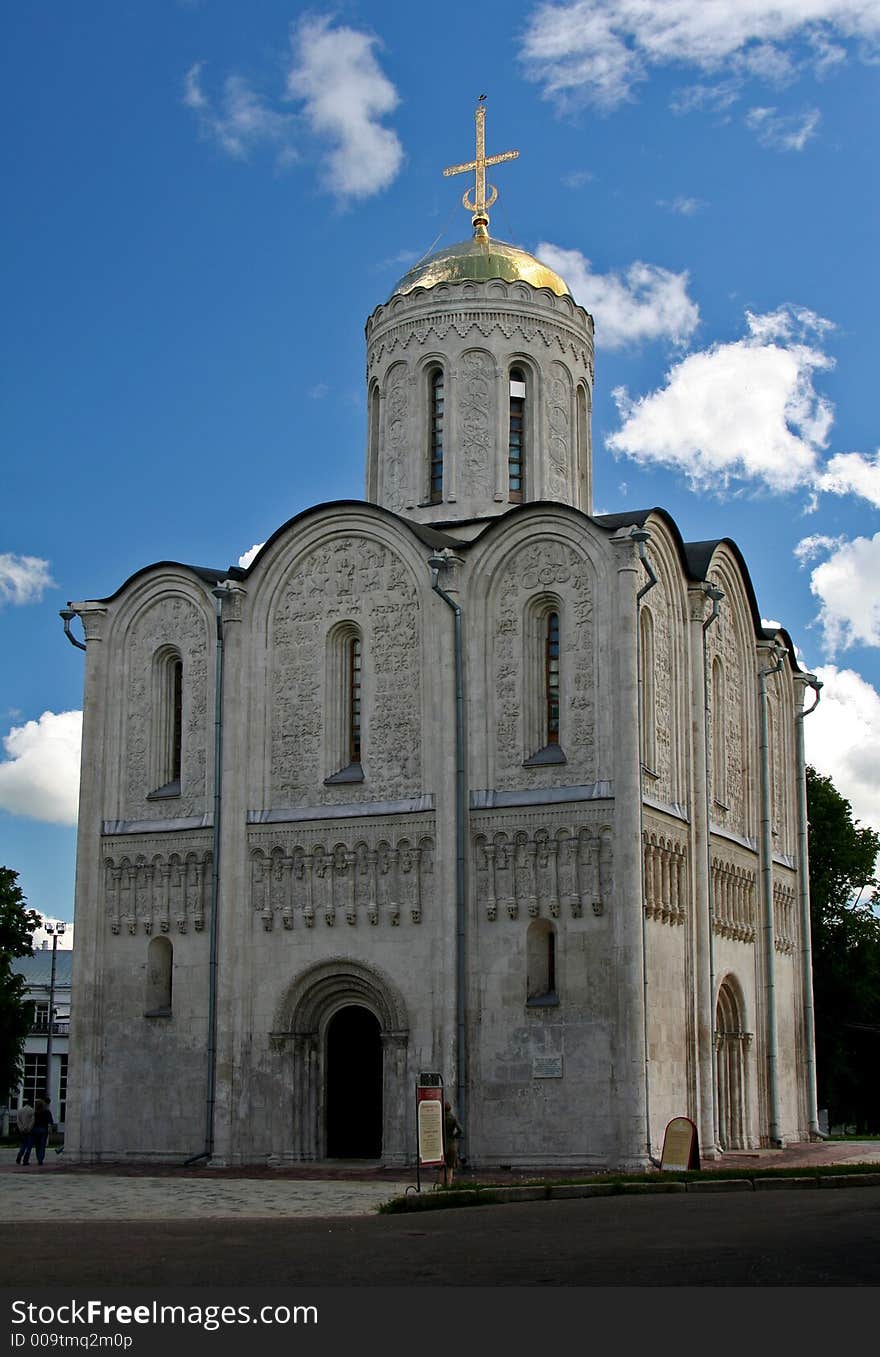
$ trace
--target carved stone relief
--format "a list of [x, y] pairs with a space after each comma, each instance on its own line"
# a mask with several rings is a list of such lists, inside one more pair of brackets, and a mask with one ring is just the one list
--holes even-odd
[[776, 949], [787, 956], [793, 953], [797, 944], [795, 900], [795, 886], [775, 880], [773, 887], [774, 929], [774, 944]]
[[372, 340], [369, 346], [368, 371], [373, 374], [389, 356], [414, 344], [422, 345], [429, 339], [441, 346], [452, 331], [461, 340], [478, 335], [486, 339], [500, 333], [506, 342], [516, 347], [519, 339], [529, 346], [536, 343], [567, 358], [588, 373], [591, 381], [593, 374], [592, 353], [574, 332], [548, 318], [537, 321], [534, 315], [522, 313], [452, 310], [440, 312], [419, 320], [399, 321], [387, 329], [380, 340]]
[[385, 405], [386, 435], [382, 462], [385, 480], [383, 501], [392, 512], [401, 512], [412, 499], [407, 462], [406, 435], [409, 397], [408, 386], [408, 371], [406, 363], [397, 363], [391, 370], [388, 377]]
[[674, 670], [671, 643], [669, 603], [661, 580], [650, 595], [650, 607], [653, 624], [654, 658], [654, 716], [655, 720], [654, 743], [656, 761], [655, 778], [646, 780], [645, 790], [657, 799], [669, 804], [678, 800], [673, 785], [673, 761], [672, 738], [677, 729], [673, 715], [672, 688]]
[[711, 883], [714, 932], [723, 937], [752, 944], [755, 940], [756, 914], [756, 868], [742, 865], [713, 854], [711, 862]]
[[[537, 751], [525, 748], [522, 705], [525, 687], [526, 640], [524, 630], [528, 601], [547, 591], [563, 599], [560, 642], [564, 717], [562, 739], [567, 761], [564, 765], [528, 769], [529, 786], [549, 786], [559, 783], [586, 783], [595, 779], [593, 658], [594, 652], [594, 617], [588, 565], [566, 542], [536, 541], [520, 547], [502, 565], [493, 595], [497, 600], [493, 645], [495, 763], [494, 786], [504, 790], [523, 786], [523, 759]], [[541, 701], [540, 694], [535, 693], [532, 700]]]
[[298, 832], [298, 842], [288, 833], [281, 844], [262, 834], [258, 843], [251, 839], [250, 856], [251, 905], [264, 930], [271, 931], [278, 923], [285, 929], [327, 927], [421, 924], [424, 913], [434, 907], [434, 838], [411, 827], [404, 836], [389, 835], [385, 827], [355, 840], [347, 829], [345, 839], [334, 838], [336, 831], [325, 831], [327, 837], [320, 841], [307, 831]]
[[460, 458], [457, 492], [460, 497], [490, 498], [494, 489], [493, 444], [492, 434], [495, 428], [494, 393], [494, 362], [488, 354], [472, 350], [463, 356], [457, 383], [458, 401], [458, 434]]
[[[193, 601], [177, 594], [161, 596], [138, 613], [127, 638], [127, 689], [125, 707], [125, 732], [122, 819], [159, 819], [190, 816], [204, 812], [206, 804], [208, 741], [208, 633], [204, 611]], [[150, 742], [154, 737], [154, 658], [158, 650], [170, 645], [180, 652], [183, 664], [183, 710], [181, 794], [168, 800], [150, 801], [146, 797], [158, 788], [150, 785], [151, 773]]]
[[203, 845], [193, 846], [178, 843], [174, 851], [153, 841], [128, 843], [105, 843], [103, 863], [104, 870], [103, 883], [105, 912], [112, 933], [150, 934], [201, 932], [205, 927], [209, 912], [212, 872], [210, 850]]
[[[713, 807], [713, 815], [727, 828], [744, 835], [754, 832], [754, 826], [750, 826], [748, 810], [745, 800], [745, 788], [748, 783], [743, 735], [747, 727], [745, 707], [745, 691], [742, 655], [733, 621], [725, 612], [722, 603], [722, 611], [716, 624], [707, 632], [708, 646], [708, 675], [712, 674], [712, 659], [720, 653], [724, 666], [725, 696], [725, 750], [717, 756], [710, 739], [709, 787], [716, 785], [711, 762], [718, 756], [725, 758], [725, 808]], [[710, 682], [710, 730], [712, 729], [711, 688]]]
[[572, 502], [571, 485], [571, 411], [572, 405], [571, 382], [567, 369], [561, 363], [555, 362], [550, 365], [547, 393], [548, 448], [549, 455], [546, 468], [547, 482], [547, 498], [566, 503]]
[[612, 887], [612, 839], [609, 825], [559, 824], [555, 819], [541, 824], [541, 815], [528, 816], [528, 828], [515, 829], [512, 824], [494, 831], [488, 827], [472, 835], [474, 897], [491, 923], [499, 918], [582, 918], [585, 914], [602, 915], [610, 904]]
[[658, 834], [646, 831], [643, 835], [644, 875], [644, 905], [646, 917], [655, 921], [675, 926], [683, 925], [687, 916], [688, 888], [687, 850], [684, 842], [669, 834]]
[[[419, 604], [409, 572], [391, 549], [365, 536], [352, 534], [337, 537], [315, 548], [290, 571], [271, 622], [271, 804], [278, 806], [402, 798], [421, 790], [421, 689]], [[349, 618], [362, 628], [364, 652], [364, 784], [324, 787], [324, 778], [338, 770], [322, 766], [326, 635], [332, 624]]]

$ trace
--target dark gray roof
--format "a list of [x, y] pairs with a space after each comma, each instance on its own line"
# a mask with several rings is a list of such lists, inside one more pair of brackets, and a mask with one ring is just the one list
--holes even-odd
[[[15, 959], [12, 963], [12, 972], [24, 975], [29, 986], [50, 987], [51, 979], [52, 947], [45, 949], [41, 948], [37, 950], [34, 956]], [[71, 986], [73, 948], [63, 949], [59, 947], [56, 952], [56, 987], [67, 987]]]
[[[368, 501], [340, 500], [322, 502], [298, 513], [283, 524], [264, 543], [259, 555], [282, 534], [295, 524], [325, 510], [370, 509], [407, 527], [417, 539], [430, 548], [450, 548], [459, 553], [466, 553], [469, 547], [512, 517], [550, 508], [591, 520], [606, 531], [613, 532], [630, 525], [642, 526], [652, 514], [662, 518], [671, 532], [686, 576], [694, 582], [706, 580], [715, 551], [723, 544], [730, 549], [740, 568], [756, 637], [770, 639], [778, 633], [764, 629], [749, 570], [741, 551], [732, 539], [726, 537], [709, 541], [685, 542], [674, 520], [667, 511], [659, 507], [591, 516], [578, 509], [552, 501], [533, 501], [512, 507], [504, 513], [492, 517], [459, 521], [441, 521], [434, 525], [420, 524]], [[134, 580], [148, 571], [164, 566], [186, 569], [212, 586], [227, 578], [246, 579], [256, 563], [256, 558], [248, 567], [230, 566], [224, 571], [185, 565], [179, 562], [160, 562], [137, 571], [107, 599], [99, 600], [106, 603], [119, 595]], [[485, 529], [469, 541], [443, 531], [454, 524], [457, 529], [479, 524]], [[787, 631], [782, 627], [779, 632], [789, 650], [789, 662], [794, 672], [799, 672], [794, 646]]]

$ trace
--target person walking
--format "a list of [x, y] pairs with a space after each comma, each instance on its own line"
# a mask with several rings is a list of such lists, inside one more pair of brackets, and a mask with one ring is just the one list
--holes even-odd
[[21, 1165], [25, 1150], [30, 1149], [33, 1143], [31, 1136], [35, 1116], [34, 1107], [25, 1100], [17, 1110], [16, 1115], [17, 1128], [20, 1138], [20, 1146], [16, 1158], [16, 1163]]
[[443, 1181], [444, 1186], [448, 1187], [452, 1186], [456, 1169], [459, 1164], [459, 1147], [458, 1143], [463, 1133], [461, 1125], [451, 1107], [449, 1100], [444, 1102], [444, 1158]]
[[22, 1161], [25, 1165], [29, 1163], [31, 1148], [35, 1149], [38, 1164], [42, 1165], [44, 1161], [47, 1142], [50, 1131], [57, 1129], [51, 1110], [50, 1099], [48, 1093], [42, 1098], [36, 1098], [34, 1106], [34, 1121], [30, 1136], [30, 1143], [23, 1150], [23, 1157]]

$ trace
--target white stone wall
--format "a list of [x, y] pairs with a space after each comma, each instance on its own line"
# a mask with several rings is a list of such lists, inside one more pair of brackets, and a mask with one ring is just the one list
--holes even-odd
[[[647, 578], [632, 546], [566, 506], [523, 507], [459, 548], [442, 582], [463, 608], [466, 654], [468, 825], [468, 1152], [474, 1163], [630, 1163], [646, 1156], [642, 982], [647, 971], [650, 1140], [656, 1154], [669, 1117], [690, 1114], [705, 1130], [713, 1007], [722, 981], [736, 989], [747, 1042], [747, 1141], [767, 1139], [767, 1021], [758, 844], [757, 656], [745, 589], [733, 554], [721, 546], [710, 572], [726, 591], [721, 620], [707, 632], [707, 659], [724, 658], [730, 721], [726, 804], [711, 806], [712, 838], [696, 814], [708, 791], [696, 757], [704, 721], [700, 621], [672, 532], [655, 518], [648, 550], [659, 584], [644, 597], [653, 614], [658, 768], [640, 784], [635, 733], [636, 593]], [[223, 818], [219, 908], [217, 1154], [229, 1163], [321, 1157], [326, 1023], [341, 1004], [361, 1001], [381, 1020], [385, 1065], [385, 1159], [400, 1164], [412, 1156], [410, 1102], [417, 1071], [437, 1067], [455, 1090], [455, 716], [451, 610], [431, 589], [427, 545], [381, 507], [325, 506], [281, 530], [242, 581], [226, 616]], [[185, 1157], [200, 1151], [204, 1131], [212, 838], [213, 603], [207, 586], [185, 571], [163, 569], [137, 577], [108, 603], [91, 605], [78, 880], [71, 1155]], [[802, 1004], [796, 896], [792, 678], [786, 667], [774, 681], [775, 947], [781, 1116], [784, 1136], [804, 1134]], [[328, 785], [327, 645], [340, 622], [357, 623], [365, 641], [363, 782]], [[143, 772], [151, 725], [147, 678], [156, 647], [174, 645], [184, 657], [184, 777], [180, 797], [147, 802]], [[528, 705], [543, 702], [528, 627], [542, 600], [561, 613], [564, 762], [531, 766]], [[528, 928], [537, 919], [556, 930], [557, 1003], [527, 1002]], [[147, 947], [159, 935], [174, 944], [173, 1015], [144, 1017]], [[714, 903], [713, 961], [708, 950], [709, 889]]]
[[[116, 679], [109, 688], [106, 728], [114, 758], [108, 758], [106, 772], [108, 794], [103, 813], [106, 820], [158, 820], [204, 815], [209, 808], [212, 762], [213, 689], [209, 675], [213, 675], [213, 607], [207, 588], [185, 571], [165, 569], [140, 578], [128, 596], [110, 609], [108, 633], [103, 643], [112, 653]], [[154, 664], [157, 653], [170, 646], [179, 651], [183, 662], [182, 767], [180, 794], [168, 802], [148, 799], [157, 789], [152, 774], [151, 743], [156, 737], [157, 718]]]

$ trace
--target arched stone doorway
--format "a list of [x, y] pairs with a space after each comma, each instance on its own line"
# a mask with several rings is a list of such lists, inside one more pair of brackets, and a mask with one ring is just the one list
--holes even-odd
[[378, 1020], [372, 1012], [360, 1005], [347, 1005], [334, 1012], [327, 1025], [326, 1038], [325, 1123], [328, 1158], [359, 1159], [377, 1159], [381, 1156], [382, 1142], [383, 1091], [381, 1030]]
[[337, 1158], [380, 1158], [385, 1165], [405, 1165], [412, 1153], [412, 1082], [407, 1073], [408, 1023], [404, 1001], [392, 983], [375, 969], [354, 961], [336, 960], [312, 966], [294, 981], [276, 1010], [271, 1041], [280, 1061], [279, 1080], [283, 1102], [275, 1122], [273, 1154], [292, 1162]]
[[715, 1029], [716, 1081], [718, 1118], [718, 1137], [722, 1150], [749, 1149], [749, 1101], [748, 1054], [751, 1043], [751, 1034], [744, 1031], [743, 1006], [732, 977], [728, 976], [720, 986], [716, 1008]]

